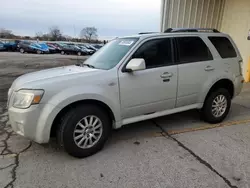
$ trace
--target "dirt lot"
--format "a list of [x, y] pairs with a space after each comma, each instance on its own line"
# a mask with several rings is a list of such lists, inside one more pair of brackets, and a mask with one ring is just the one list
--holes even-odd
[[[57, 146], [53, 139], [49, 145], [39, 145], [13, 133], [8, 122], [8, 116], [5, 108], [7, 91], [14, 79], [21, 74], [55, 66], [74, 64], [79, 60], [77, 56], [45, 55], [10, 53], [0, 53], [0, 173], [0, 187], [7, 188], [15, 187], [20, 188], [40, 188], [103, 187], [126, 187], [130, 188], [146, 187], [172, 188], [195, 187], [221, 188], [228, 187], [248, 188], [250, 184], [250, 85], [246, 84], [240, 96], [236, 97], [233, 102], [230, 114], [224, 123], [215, 125], [206, 124], [200, 120], [196, 111], [190, 111], [129, 125], [119, 130], [115, 131], [103, 150], [95, 155], [84, 159], [76, 159], [69, 156]], [[82, 61], [87, 57], [81, 57]]]

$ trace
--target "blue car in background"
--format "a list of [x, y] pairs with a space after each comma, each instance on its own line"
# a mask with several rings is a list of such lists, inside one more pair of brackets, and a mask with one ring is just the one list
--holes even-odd
[[36, 44], [40, 45], [39, 46], [43, 51], [48, 53], [49, 51], [49, 46], [45, 43], [34, 43]]
[[4, 44], [6, 51], [17, 51], [19, 42], [21, 41], [19, 40], [12, 40], [8, 41], [5, 41]]
[[24, 52], [31, 53], [35, 53], [40, 54], [45, 53], [49, 53], [49, 48], [46, 43], [31, 42], [27, 41], [23, 41], [19, 43], [19, 51], [22, 53], [26, 53]]
[[3, 42], [0, 41], [0, 51], [5, 51], [6, 49], [6, 48]]

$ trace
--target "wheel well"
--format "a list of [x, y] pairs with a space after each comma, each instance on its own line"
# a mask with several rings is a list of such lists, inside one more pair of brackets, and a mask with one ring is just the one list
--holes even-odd
[[92, 100], [88, 99], [88, 100], [77, 101], [68, 105], [61, 110], [57, 115], [54, 120], [52, 124], [50, 136], [52, 137], [56, 136], [56, 131], [58, 127], [60, 124], [61, 119], [70, 109], [74, 108], [79, 105], [90, 104], [96, 105], [98, 106], [108, 113], [109, 117], [112, 121], [115, 121], [115, 118], [113, 113], [109, 106], [102, 102], [97, 100]]
[[207, 95], [205, 101], [209, 95], [213, 92], [221, 88], [223, 88], [227, 90], [228, 90], [228, 91], [232, 99], [234, 95], [234, 86], [232, 82], [233, 81], [231, 81], [227, 79], [223, 79], [221, 80], [216, 82], [210, 89]]

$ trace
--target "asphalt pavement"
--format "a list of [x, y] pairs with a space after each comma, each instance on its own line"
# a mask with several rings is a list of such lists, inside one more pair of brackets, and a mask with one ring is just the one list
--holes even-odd
[[[77, 159], [68, 155], [52, 140], [49, 144], [39, 145], [13, 133], [8, 122], [8, 115], [5, 108], [7, 90], [13, 80], [21, 74], [55, 66], [74, 64], [79, 60], [76, 56], [45, 55], [10, 53], [0, 53], [0, 93], [0, 187], [7, 188], [45, 188], [102, 187], [116, 187], [137, 188], [141, 187], [164, 188], [192, 188], [196, 187], [219, 188], [229, 187], [246, 188], [250, 187], [250, 84], [245, 84], [241, 95], [234, 99], [229, 116], [223, 123], [214, 125], [208, 124], [200, 120], [198, 112], [194, 110], [125, 126], [115, 131], [101, 152], [84, 159]], [[86, 57], [81, 57], [83, 61]]]

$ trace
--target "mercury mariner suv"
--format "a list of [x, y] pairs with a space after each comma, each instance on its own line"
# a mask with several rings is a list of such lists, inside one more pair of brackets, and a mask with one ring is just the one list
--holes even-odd
[[112, 130], [120, 128], [124, 125], [192, 109], [199, 109], [205, 122], [216, 123], [223, 121], [230, 109], [232, 99], [240, 93], [244, 81], [241, 70], [242, 58], [235, 44], [229, 35], [222, 33], [215, 29], [173, 29], [169, 28], [163, 33], [143, 33], [133, 36], [117, 38], [111, 41], [84, 62], [77, 65], [54, 68], [31, 73], [21, 76], [14, 81], [8, 93], [8, 105], [9, 119], [13, 129], [17, 133], [38, 143], [48, 143], [52, 136], [56, 136], [59, 143], [70, 155], [81, 158], [92, 155], [102, 149]]

